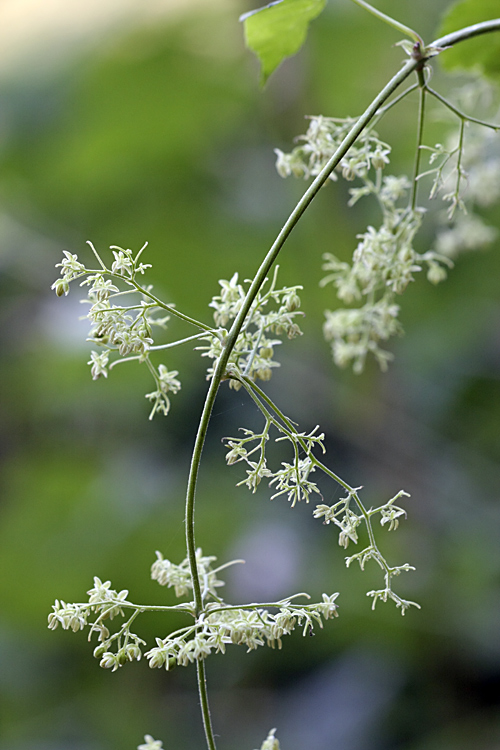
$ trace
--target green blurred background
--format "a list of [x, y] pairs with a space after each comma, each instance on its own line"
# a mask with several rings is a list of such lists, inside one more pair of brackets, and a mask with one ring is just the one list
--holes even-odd
[[[114, 370], [107, 381], [91, 382], [78, 288], [61, 300], [49, 290], [64, 248], [88, 259], [87, 238], [103, 251], [112, 244], [138, 249], [148, 239], [156, 292], [185, 312], [209, 321], [208, 303], [222, 278], [251, 276], [305, 185], [281, 180], [274, 171], [273, 147], [290, 150], [293, 138], [305, 130], [304, 114], [357, 115], [401, 63], [397, 34], [346, 0], [332, 0], [312, 28], [306, 49], [281, 66], [264, 91], [259, 90], [257, 62], [244, 49], [239, 14], [253, 6], [242, 0], [18, 2], [0, 4], [0, 168], [1, 370], [0, 631], [0, 750], [122, 750], [136, 747], [146, 732], [163, 739], [165, 748], [203, 748], [193, 668], [151, 672], [144, 660], [114, 673], [101, 670], [83, 633], [48, 632], [45, 619], [55, 598], [81, 602], [95, 575], [129, 591], [133, 602], [171, 602], [171, 596], [148, 579], [156, 548], [177, 562], [184, 556], [183, 501], [191, 446], [206, 387], [204, 361], [187, 346], [162, 359], [184, 382], [167, 419], [147, 420], [149, 375], [133, 365]], [[235, 484], [245, 475], [242, 466], [226, 468], [220, 438], [260, 422], [244, 395], [224, 389], [216, 406], [199, 486], [197, 541], [208, 555], [245, 558], [248, 564], [228, 572], [227, 598], [236, 601], [277, 598], [298, 590], [340, 592], [340, 617], [314, 638], [289, 637], [280, 651], [263, 650], [247, 655], [237, 646], [207, 662], [214, 723], [221, 750], [257, 748], [273, 725], [285, 750], [499, 750], [500, 663], [499, 614], [500, 298], [498, 247], [461, 258], [446, 284], [435, 289], [420, 277], [404, 296], [402, 318], [407, 335], [391, 344], [397, 358], [385, 376], [370, 365], [362, 376], [336, 371], [321, 335], [323, 310], [334, 305], [331, 290], [318, 288], [322, 252], [348, 257], [367, 222], [377, 220], [371, 206], [345, 211], [347, 188], [341, 183], [324, 190], [292, 237], [280, 261], [282, 282], [303, 285], [304, 337], [284, 345], [269, 391], [305, 430], [319, 422], [328, 435], [330, 465], [352, 484], [365, 486], [366, 503], [376, 505], [403, 487], [410, 493], [409, 516], [395, 535], [379, 534], [390, 559], [415, 563], [417, 571], [398, 581], [400, 593], [423, 604], [403, 618], [389, 603], [372, 612], [364, 592], [379, 585], [377, 571], [346, 570], [335, 531], [312, 519], [310, 507], [289, 508], [283, 498], [270, 504], [265, 487], [254, 496]], [[411, 170], [417, 100], [411, 99], [379, 128], [394, 147], [394, 173]], [[447, 1], [380, 0], [379, 6], [431, 39]], [[152, 643], [172, 626], [158, 617], [143, 617], [141, 633]], [[186, 335], [184, 327], [172, 324], [172, 335]], [[498, 211], [491, 210], [486, 220], [499, 224]], [[340, 495], [330, 486], [326, 502]]]

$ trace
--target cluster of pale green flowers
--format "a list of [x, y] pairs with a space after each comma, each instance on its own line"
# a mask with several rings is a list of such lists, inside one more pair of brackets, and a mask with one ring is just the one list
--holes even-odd
[[[334, 253], [326, 253], [324, 268], [328, 273], [320, 285], [333, 284], [338, 299], [346, 305], [356, 305], [325, 312], [324, 335], [331, 345], [334, 361], [341, 367], [351, 364], [356, 372], [362, 371], [368, 354], [373, 355], [383, 370], [393, 356], [380, 345], [402, 331], [398, 318], [400, 308], [396, 300], [414, 278], [414, 274], [426, 268], [428, 280], [435, 284], [444, 280], [453, 264], [452, 259], [459, 251], [486, 246], [495, 238], [497, 231], [486, 225], [479, 215], [469, 213], [472, 207], [486, 208], [500, 198], [500, 180], [499, 176], [500, 150], [494, 131], [498, 127], [483, 123], [474, 125], [436, 92], [429, 88], [429, 93], [436, 97], [460, 119], [459, 133], [453, 133], [445, 146], [438, 144], [434, 148], [419, 147], [430, 151], [430, 168], [419, 174], [413, 184], [407, 177], [384, 174], [384, 168], [389, 164], [390, 146], [379, 139], [373, 128], [368, 128], [340, 162], [329, 178], [335, 181], [340, 173], [348, 181], [357, 179], [362, 185], [350, 188], [350, 207], [363, 197], [373, 194], [383, 215], [380, 227], [370, 226], [360, 235], [351, 262], [342, 261]], [[331, 158], [356, 120], [352, 118], [342, 118], [312, 117], [306, 134], [298, 137], [299, 145], [288, 155], [277, 149], [276, 169], [282, 177], [294, 176], [307, 178], [316, 176]], [[414, 248], [415, 237], [421, 225], [425, 211], [415, 205], [416, 184], [428, 176], [433, 176], [430, 198], [440, 195], [450, 206], [444, 217], [449, 226], [439, 231], [433, 248], [421, 253]], [[473, 132], [466, 142], [465, 128]], [[498, 158], [491, 158], [495, 148]], [[463, 212], [455, 217], [456, 208]]]
[[[247, 379], [240, 380], [264, 416], [266, 422], [260, 433], [244, 428], [241, 437], [224, 438], [229, 449], [226, 455], [228, 466], [242, 462], [248, 466], [246, 478], [237, 483], [255, 492], [262, 479], [266, 479], [270, 487], [276, 485], [277, 492], [270, 499], [285, 495], [293, 508], [301, 499], [308, 503], [313, 493], [323, 497], [317, 484], [310, 479], [310, 475], [317, 470], [347, 490], [347, 496], [331, 506], [322, 503], [317, 505], [313, 513], [314, 518], [322, 518], [325, 525], [332, 523], [339, 528], [339, 545], [346, 549], [350, 542], [358, 544], [358, 526], [364, 525], [370, 543], [361, 551], [346, 559], [347, 568], [356, 559], [363, 571], [367, 561], [373, 560], [383, 572], [384, 588], [366, 593], [373, 598], [373, 608], [378, 600], [387, 601], [392, 599], [403, 615], [410, 606], [420, 607], [417, 603], [402, 598], [392, 590], [392, 580], [402, 572], [414, 570], [408, 563], [391, 567], [381, 552], [376, 541], [372, 521], [373, 517], [379, 515], [381, 527], [387, 526], [389, 531], [396, 530], [402, 517], [406, 517], [406, 511], [395, 503], [408, 493], [401, 491], [381, 506], [366, 509], [359, 495], [360, 488], [351, 488], [313, 454], [317, 447], [325, 454], [324, 434], [317, 434], [319, 428], [315, 427], [310, 433], [298, 432], [294, 423], [282, 413], [258, 387]], [[266, 452], [272, 426], [279, 434], [275, 441], [288, 441], [292, 447], [293, 459], [290, 463], [282, 462], [280, 469], [274, 470], [270, 467]]]
[[[161, 552], [156, 551], [157, 560], [153, 564], [151, 570], [151, 578], [157, 581], [161, 586], [174, 587], [176, 597], [186, 596], [192, 589], [192, 581], [188, 559], [177, 565], [164, 558]], [[226, 584], [217, 578], [217, 573], [229, 565], [228, 564], [221, 566], [214, 570], [211, 565], [217, 558], [213, 556], [204, 556], [200, 547], [196, 551], [196, 561], [198, 573], [203, 586], [202, 599], [208, 595], [217, 600], [216, 589]], [[232, 561], [231, 565], [242, 561]]]
[[[500, 127], [485, 122], [486, 126], [460, 119], [459, 125], [448, 137], [444, 145], [439, 143], [431, 148], [425, 148], [429, 153], [429, 169], [419, 177], [432, 176], [431, 196], [440, 194], [450, 207], [438, 217], [442, 227], [438, 230], [434, 246], [437, 253], [453, 259], [463, 252], [484, 248], [493, 242], [498, 235], [498, 230], [488, 225], [477, 211], [488, 209], [500, 200], [500, 140], [497, 135]], [[472, 85], [467, 85], [458, 90], [456, 97], [459, 105], [473, 111], [491, 109], [492, 86], [480, 79]], [[493, 120], [500, 121], [500, 112], [492, 110], [491, 115]]]
[[362, 523], [368, 526], [369, 545], [359, 552], [345, 559], [348, 568], [353, 561], [359, 562], [361, 570], [365, 569], [365, 564], [370, 560], [376, 562], [383, 572], [385, 585], [383, 589], [369, 591], [366, 595], [373, 598], [372, 609], [374, 609], [378, 600], [386, 602], [390, 599], [400, 608], [402, 615], [411, 605], [420, 608], [417, 603], [403, 599], [392, 590], [392, 579], [402, 573], [416, 569], [407, 563], [395, 566], [390, 566], [380, 552], [374, 538], [371, 520], [374, 516], [379, 515], [381, 527], [387, 525], [389, 531], [396, 530], [402, 517], [406, 517], [406, 511], [395, 504], [398, 499], [404, 496], [409, 497], [408, 493], [401, 491], [383, 505], [375, 508], [366, 509], [360, 504], [358, 492], [362, 488], [353, 488], [347, 495], [332, 506], [323, 504], [317, 505], [313, 513], [314, 518], [323, 518], [323, 523], [327, 525], [333, 522], [339, 529], [339, 545], [346, 549], [350, 542], [358, 544], [358, 528]]
[[[111, 588], [111, 584], [94, 577], [94, 586], [88, 592], [88, 602], [71, 604], [56, 600], [48, 619], [50, 629], [60, 627], [77, 631], [89, 626], [89, 641], [95, 632], [99, 643], [94, 650], [94, 656], [100, 660], [100, 666], [115, 671], [128, 662], [146, 657], [151, 668], [185, 666], [215, 653], [224, 653], [228, 644], [244, 645], [249, 651], [264, 645], [282, 648], [282, 638], [300, 625], [304, 635], [313, 632], [315, 624], [323, 628], [323, 621], [337, 616], [336, 592], [332, 595], [322, 594], [322, 601], [314, 604], [297, 605], [292, 602], [300, 594], [266, 605], [251, 604], [234, 606], [228, 605], [218, 596], [217, 589], [225, 584], [216, 575], [223, 569], [239, 561], [232, 561], [214, 569], [215, 556], [204, 556], [200, 548], [196, 552], [197, 568], [202, 588], [203, 611], [197, 615], [194, 602], [190, 601], [172, 606], [138, 605], [128, 601], [128, 590], [117, 591]], [[156, 638], [156, 646], [143, 653], [143, 647], [147, 643], [130, 629], [137, 616], [145, 611], [176, 611], [184, 613], [193, 619], [192, 623], [169, 634], [163, 638]], [[177, 597], [189, 595], [193, 588], [188, 559], [176, 565], [157, 552], [157, 558], [151, 569], [151, 577], [161, 585], [173, 588]], [[117, 617], [125, 618], [125, 609], [133, 613], [112, 634], [105, 623]], [[270, 612], [267, 607], [275, 608], [276, 612]]]
[[186, 666], [199, 659], [204, 659], [212, 653], [225, 653], [227, 644], [244, 645], [249, 652], [265, 645], [282, 648], [282, 637], [290, 634], [298, 626], [302, 627], [303, 635], [312, 634], [316, 623], [323, 628], [323, 621], [337, 616], [336, 594], [328, 595], [323, 593], [323, 601], [313, 605], [297, 606], [287, 600], [271, 605], [277, 607], [278, 612], [270, 613], [268, 609], [255, 605], [244, 607], [227, 607], [219, 603], [209, 603], [195, 626], [183, 629], [162, 639], [156, 638], [156, 646], [146, 653], [151, 669], [164, 667], [168, 670], [174, 665]]
[[[228, 369], [255, 380], [267, 381], [271, 378], [273, 369], [281, 365], [273, 359], [275, 347], [282, 343], [279, 337], [286, 335], [290, 340], [302, 334], [296, 321], [297, 317], [303, 315], [299, 310], [301, 302], [298, 292], [302, 287], [298, 286], [276, 289], [278, 267], [276, 267], [271, 283], [267, 290], [264, 285], [257, 295], [247, 315], [228, 362]], [[199, 348], [204, 356], [216, 361], [220, 356], [227, 336], [226, 326], [236, 318], [241, 309], [248, 290], [238, 281], [238, 272], [231, 279], [219, 281], [221, 289], [220, 295], [214, 296], [209, 306], [215, 309], [214, 318], [216, 326], [222, 327], [222, 334], [218, 337], [208, 336], [208, 345]], [[230, 387], [238, 390], [242, 385], [235, 379], [230, 379]], [[214, 374], [212, 365], [208, 370], [208, 379]], [[272, 304], [274, 309], [268, 309]]]
[[[274, 149], [277, 155], [276, 168], [282, 177], [294, 176], [308, 178], [318, 175], [342, 142], [356, 121], [356, 118], [331, 118], [320, 116], [310, 117], [310, 124], [306, 134], [296, 139], [302, 143], [287, 155], [279, 149]], [[337, 170], [347, 180], [364, 177], [373, 168], [380, 169], [389, 163], [390, 146], [379, 139], [377, 133], [372, 130], [365, 130], [338, 165]], [[336, 181], [338, 176], [334, 170], [330, 176], [331, 180]]]
[[[79, 286], [88, 286], [86, 303], [90, 306], [86, 317], [90, 322], [91, 327], [88, 337], [90, 342], [100, 347], [101, 351], [91, 351], [89, 363], [93, 380], [108, 376], [109, 369], [119, 363], [135, 360], [146, 363], [155, 383], [155, 390], [145, 396], [153, 403], [150, 419], [158, 412], [167, 414], [170, 407], [169, 393], [177, 393], [181, 387], [177, 371], [170, 371], [162, 363], [157, 369], [151, 362], [150, 353], [153, 343], [153, 326], [165, 328], [170, 316], [155, 317], [160, 309], [172, 309], [161, 303], [152, 295], [152, 286], [142, 287], [136, 279], [152, 266], [140, 262], [140, 256], [147, 246], [147, 242], [135, 256], [131, 250], [112, 246], [114, 260], [110, 268], [106, 267], [93, 245], [88, 242], [100, 266], [97, 270], [88, 268], [78, 260], [78, 256], [65, 250], [63, 261], [55, 266], [61, 268], [61, 276], [52, 286], [58, 296], [68, 295], [71, 281], [84, 277]], [[133, 303], [128, 305], [114, 304], [115, 300], [131, 294], [135, 297]], [[110, 356], [115, 353], [120, 356], [110, 364]]]
[[[382, 223], [378, 229], [370, 225], [365, 233], [358, 235], [359, 241], [350, 263], [339, 260], [333, 253], [326, 253], [324, 269], [329, 272], [320, 285], [334, 284], [338, 298], [346, 304], [366, 302], [357, 308], [343, 308], [325, 312], [324, 336], [331, 344], [334, 361], [340, 366], [352, 364], [356, 373], [362, 370], [368, 354], [372, 354], [384, 370], [392, 355], [379, 345], [402, 330], [398, 320], [399, 308], [394, 298], [403, 292], [415, 273], [421, 270], [424, 263], [428, 266], [428, 276], [433, 280], [449, 260], [432, 251], [418, 255], [413, 246], [414, 238], [421, 225], [423, 213], [422, 209], [402, 208], [398, 205], [408, 194], [411, 183], [406, 176], [383, 175], [383, 169], [389, 163], [390, 147], [379, 139], [375, 131], [369, 128], [336, 168], [346, 180], [360, 179], [362, 186], [351, 188], [349, 206], [353, 205], [362, 197], [373, 195], [377, 198], [382, 214]], [[304, 142], [287, 155], [279, 151], [276, 165], [280, 176], [291, 174], [307, 177], [317, 174], [332, 156], [354, 122], [352, 118], [342, 119], [320, 117], [313, 117], [306, 135], [300, 137]], [[334, 171], [330, 177], [337, 179]]]
[[[113, 635], [104, 623], [118, 616], [125, 617], [124, 608], [132, 606], [127, 600], [128, 590], [118, 591], [111, 589], [111, 581], [103, 582], [95, 576], [93, 587], [87, 593], [90, 599], [85, 603], [67, 603], [63, 601], [56, 600], [48, 619], [48, 627], [55, 630], [59, 625], [65, 630], [70, 629], [74, 631], [83, 630], [86, 626], [90, 626], [89, 641], [93, 633], [97, 633], [99, 644], [94, 650], [94, 656], [100, 659], [100, 666], [115, 671], [129, 661], [140, 660], [142, 655], [141, 646], [145, 645], [145, 641], [129, 629], [136, 615], [134, 615]], [[115, 650], [111, 651], [113, 645]]]
[[[215, 328], [199, 322], [179, 312], [174, 306], [163, 303], [152, 292], [152, 287], [139, 284], [137, 278], [152, 266], [139, 261], [146, 244], [135, 256], [131, 251], [112, 246], [114, 261], [110, 268], [106, 266], [90, 241], [89, 244], [101, 268], [91, 269], [80, 262], [77, 255], [64, 250], [64, 259], [55, 266], [61, 268], [61, 276], [52, 286], [58, 296], [68, 295], [71, 281], [84, 278], [79, 285], [88, 287], [86, 303], [90, 306], [87, 317], [91, 325], [88, 340], [100, 348], [90, 352], [90, 362], [92, 379], [107, 378], [110, 369], [119, 364], [135, 360], [146, 364], [154, 380], [155, 389], [145, 395], [152, 403], [150, 419], [157, 413], [168, 414], [170, 407], [169, 394], [176, 394], [181, 388], [177, 370], [169, 370], [163, 363], [156, 367], [151, 360], [151, 352], [196, 340], [208, 342], [199, 347], [203, 356], [215, 360], [221, 355], [228, 337], [227, 327], [239, 313], [248, 290], [239, 282], [237, 273], [229, 280], [219, 280], [221, 291], [208, 305], [214, 309]], [[247, 315], [232, 352], [228, 365], [228, 372], [266, 381], [271, 378], [273, 369], [280, 366], [274, 358], [275, 347], [282, 343], [280, 337], [295, 338], [302, 333], [296, 321], [303, 314], [300, 310], [299, 286], [276, 288], [278, 267], [268, 288], [263, 287], [256, 297]], [[195, 335], [166, 344], [155, 345], [153, 335], [154, 326], [164, 329], [172, 314], [194, 326], [200, 331]], [[116, 304], [117, 299], [132, 294], [132, 305]], [[242, 386], [236, 379], [230, 378], [230, 387], [237, 389]], [[171, 314], [158, 318], [158, 311], [167, 311]], [[208, 368], [208, 379], [213, 375], [214, 366]]]
[[271, 500], [285, 493], [292, 507], [303, 499], [307, 503], [312, 493], [321, 494], [316, 484], [310, 480], [310, 476], [315, 470], [312, 455], [313, 446], [318, 445], [324, 453], [324, 434], [316, 434], [318, 427], [314, 428], [310, 434], [289, 431], [275, 440], [278, 441], [287, 440], [292, 444], [294, 459], [291, 463], [281, 462], [281, 468], [273, 472], [268, 466], [266, 455], [266, 444], [269, 439], [269, 431], [274, 422], [268, 415], [262, 432], [257, 434], [247, 428], [241, 428], [244, 437], [232, 438], [224, 438], [230, 450], [226, 455], [226, 461], [228, 465], [243, 461], [249, 467], [246, 472], [247, 477], [237, 485], [245, 484], [254, 494], [263, 477], [267, 479], [270, 486], [276, 485], [276, 492], [272, 495]]

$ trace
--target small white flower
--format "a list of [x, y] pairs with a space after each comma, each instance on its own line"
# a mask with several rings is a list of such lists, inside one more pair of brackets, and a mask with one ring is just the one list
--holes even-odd
[[144, 737], [145, 743], [138, 746], [137, 750], [163, 750], [163, 745], [162, 741], [158, 740], [154, 740], [154, 738], [150, 735], [146, 734]]
[[260, 750], [280, 750], [280, 745], [278, 740], [275, 736], [276, 728], [273, 728], [269, 733], [266, 739], [261, 746]]
[[68, 280], [65, 278], [59, 278], [52, 284], [51, 289], [55, 291], [57, 296], [60, 297], [64, 295], [67, 296], [69, 292], [70, 288]]
[[117, 654], [110, 652], [105, 652], [102, 656], [100, 663], [100, 666], [105, 669], [112, 669], [113, 672], [120, 668], [121, 664], [120, 663]]
[[158, 369], [159, 371], [159, 378], [163, 392], [168, 392], [177, 393], [181, 388], [181, 383], [176, 377], [178, 374], [178, 370], [170, 371], [162, 364], [160, 364]]
[[115, 259], [111, 268], [112, 272], [124, 276], [132, 276], [134, 267], [131, 250], [124, 250], [117, 248], [118, 252], [113, 249], [113, 254]]
[[163, 746], [163, 742], [160, 740], [156, 740], [152, 738], [150, 734], [144, 734], [144, 741], [145, 739], [144, 745], [138, 745], [136, 750], [162, 750]]
[[85, 272], [85, 266], [78, 261], [78, 257], [76, 254], [72, 254], [67, 251], [63, 251], [65, 257], [61, 263], [56, 264], [56, 268], [61, 267], [61, 275], [68, 281]]
[[97, 380], [102, 375], [107, 378], [108, 374], [107, 368], [109, 357], [109, 351], [106, 350], [100, 353], [91, 350], [91, 358], [87, 364], [91, 365], [91, 372], [93, 380]]

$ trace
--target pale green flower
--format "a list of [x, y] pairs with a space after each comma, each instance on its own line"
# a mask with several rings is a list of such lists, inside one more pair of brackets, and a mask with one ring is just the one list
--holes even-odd
[[154, 740], [154, 738], [150, 735], [146, 734], [144, 737], [145, 743], [138, 746], [137, 750], [163, 750], [163, 745], [162, 741], [158, 740]]

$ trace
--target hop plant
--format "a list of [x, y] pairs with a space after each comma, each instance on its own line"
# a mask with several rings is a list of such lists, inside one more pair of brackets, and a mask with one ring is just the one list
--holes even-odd
[[[378, 533], [397, 530], [407, 511], [397, 503], [408, 494], [402, 490], [378, 507], [366, 506], [359, 487], [352, 487], [324, 462], [324, 435], [318, 429], [301, 431], [256, 383], [269, 380], [279, 364], [273, 357], [283, 338], [299, 337], [300, 286], [277, 288], [277, 269], [269, 276], [284, 242], [322, 185], [341, 176], [350, 183], [350, 205], [372, 195], [382, 212], [379, 226], [371, 225], [360, 235], [350, 263], [326, 253], [324, 285], [332, 285], [340, 302], [348, 307], [327, 311], [324, 332], [331, 345], [335, 361], [361, 371], [368, 355], [373, 355], [384, 370], [392, 355], [380, 345], [400, 332], [398, 298], [424, 267], [432, 284], [443, 280], [457, 252], [490, 242], [495, 233], [477, 216], [459, 214], [467, 208], [464, 187], [470, 181], [473, 207], [488, 205], [488, 194], [500, 193], [500, 182], [494, 172], [481, 173], [481, 142], [478, 138], [469, 152], [464, 148], [466, 129], [470, 123], [496, 132], [500, 127], [469, 116], [430, 87], [425, 63], [452, 43], [492, 28], [479, 25], [426, 47], [418, 33], [373, 8], [364, 0], [355, 1], [412, 39], [400, 44], [410, 58], [359, 118], [311, 117], [308, 130], [290, 154], [276, 150], [278, 174], [313, 179], [313, 184], [299, 201], [251, 281], [240, 283], [238, 274], [219, 281], [220, 292], [212, 298], [213, 326], [197, 321], [158, 299], [140, 280], [150, 266], [140, 260], [146, 244], [137, 253], [112, 245], [113, 260], [108, 268], [90, 242], [98, 268], [88, 268], [66, 250], [53, 289], [59, 297], [68, 294], [72, 281], [87, 287], [89, 339], [94, 346], [89, 362], [93, 379], [107, 378], [114, 365], [133, 360], [146, 365], [154, 380], [154, 390], [145, 395], [152, 403], [151, 415], [170, 412], [169, 395], [180, 391], [178, 371], [153, 363], [154, 352], [194, 341], [211, 362], [207, 372], [210, 383], [196, 434], [186, 494], [186, 558], [175, 564], [158, 552], [151, 568], [152, 578], [184, 600], [171, 605], [138, 604], [130, 600], [128, 590], [112, 589], [111, 582], [95, 577], [86, 602], [69, 603], [57, 599], [47, 621], [50, 629], [88, 630], [89, 641], [96, 634], [94, 653], [101, 667], [114, 671], [145, 656], [151, 668], [196, 667], [203, 720], [208, 750], [215, 750], [206, 684], [205, 661], [213, 653], [224, 653], [229, 645], [241, 645], [250, 652], [262, 646], [282, 648], [282, 639], [299, 627], [305, 636], [338, 615], [337, 594], [322, 593], [322, 601], [311, 603], [303, 592], [274, 602], [228, 604], [219, 593], [224, 583], [219, 573], [238, 559], [216, 567], [216, 558], [195, 547], [195, 497], [201, 457], [216, 396], [224, 379], [236, 390], [243, 388], [262, 415], [264, 423], [260, 433], [244, 428], [238, 437], [225, 438], [228, 465], [245, 464], [247, 477], [240, 482], [254, 493], [264, 479], [272, 489], [271, 500], [285, 495], [291, 507], [320, 498], [312, 516], [338, 532], [338, 544], [345, 550], [359, 544], [358, 550], [345, 559], [346, 565], [375, 563], [383, 578], [382, 587], [367, 592], [373, 603], [392, 601], [402, 614], [419, 604], [402, 598], [394, 589], [394, 578], [415, 568], [408, 563], [390, 565], [378, 544]], [[391, 150], [373, 128], [382, 116], [417, 86], [421, 92], [417, 151], [412, 178], [387, 174]], [[431, 177], [431, 196], [445, 200], [447, 228], [439, 232], [434, 248], [418, 252], [416, 238], [425, 214], [417, 199], [417, 187]], [[460, 121], [454, 140], [426, 148], [423, 144], [424, 101], [433, 96]], [[152, 611], [185, 619], [186, 624], [155, 638], [155, 645], [148, 644], [134, 631], [141, 614]], [[193, 335], [163, 344], [155, 344], [156, 328], [164, 329], [171, 315], [197, 330]], [[267, 453], [271, 435], [287, 444], [290, 457], [276, 468]], [[340, 485], [345, 495], [332, 505], [326, 504], [316, 479]], [[388, 98], [410, 73], [417, 72], [417, 83], [387, 104]], [[162, 742], [147, 734], [137, 750], [161, 750]], [[261, 750], [280, 750], [273, 728], [261, 746]], [[275, 5], [283, 12], [282, 3], [270, 3], [262, 16], [273, 17]], [[422, 171], [423, 152], [430, 154], [428, 171]]]

